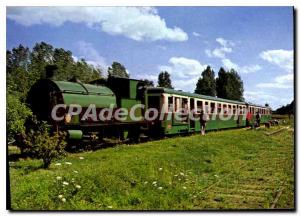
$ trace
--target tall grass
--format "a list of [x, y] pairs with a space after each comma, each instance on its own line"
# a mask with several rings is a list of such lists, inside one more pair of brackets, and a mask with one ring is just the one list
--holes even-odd
[[294, 208], [293, 184], [294, 176], [294, 167], [293, 136], [292, 132], [287, 130], [277, 135], [271, 136], [264, 135], [266, 131], [275, 130], [277, 126], [270, 129], [250, 130], [242, 129], [208, 133], [204, 136], [196, 135], [185, 137], [177, 137], [135, 145], [123, 145], [91, 152], [69, 154], [66, 159], [54, 162], [48, 170], [39, 169], [42, 161], [36, 160], [21, 160], [10, 164], [11, 200], [12, 209], [17, 210], [154, 210], [184, 210], [207, 209], [245, 209], [270, 208], [280, 187], [286, 187], [276, 206], [278, 208]]

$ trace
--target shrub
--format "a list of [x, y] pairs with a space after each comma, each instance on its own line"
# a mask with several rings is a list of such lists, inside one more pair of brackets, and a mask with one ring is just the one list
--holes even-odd
[[25, 132], [25, 127], [24, 125], [26, 120], [29, 116], [33, 116], [31, 111], [25, 104], [20, 101], [19, 97], [12, 93], [7, 95], [7, 106], [6, 110], [7, 114], [7, 131], [8, 139], [11, 140], [18, 134], [24, 134]]
[[48, 128], [45, 122], [41, 122], [40, 129], [35, 131], [31, 130], [26, 136], [25, 139], [26, 151], [31, 155], [36, 158], [44, 160], [43, 161], [43, 166], [46, 170], [50, 165], [53, 159], [58, 158], [64, 157], [66, 153], [65, 151], [66, 143], [65, 139], [66, 137], [65, 133], [61, 132], [56, 132], [51, 135], [49, 134], [48, 129]]

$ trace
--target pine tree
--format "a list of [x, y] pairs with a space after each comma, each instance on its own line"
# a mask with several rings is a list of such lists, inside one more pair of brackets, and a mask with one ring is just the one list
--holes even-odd
[[218, 76], [216, 80], [216, 86], [217, 96], [220, 98], [230, 99], [233, 100], [244, 101], [243, 94], [244, 90], [243, 85], [241, 78], [238, 74], [234, 69], [232, 69], [228, 72], [227, 72], [221, 67], [219, 71]]
[[173, 89], [171, 81], [170, 75], [167, 71], [163, 71], [159, 74], [158, 79], [158, 87], [161, 87]]
[[216, 94], [216, 84], [214, 72], [210, 67], [211, 66], [207, 66], [207, 68], [203, 71], [201, 75], [202, 77], [199, 78], [197, 83], [196, 86], [195, 93], [200, 94], [212, 96], [215, 96]]

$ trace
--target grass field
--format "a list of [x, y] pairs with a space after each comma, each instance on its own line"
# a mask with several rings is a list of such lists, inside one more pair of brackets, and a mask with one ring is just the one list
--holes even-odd
[[[290, 128], [276, 134], [268, 136], [266, 132], [274, 131], [286, 126], [282, 125], [268, 129], [252, 130], [241, 129], [211, 132], [204, 136], [196, 135], [171, 138], [135, 145], [123, 145], [91, 152], [69, 154], [65, 159], [53, 162], [49, 170], [40, 169], [42, 161], [27, 159], [10, 162], [11, 206], [13, 210], [153, 210], [198, 210], [221, 209], [262, 209], [269, 208], [294, 209], [294, 131]], [[14, 148], [12, 152], [18, 152]]]

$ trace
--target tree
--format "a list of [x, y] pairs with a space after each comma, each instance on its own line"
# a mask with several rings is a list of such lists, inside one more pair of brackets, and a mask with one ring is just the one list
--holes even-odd
[[203, 71], [201, 75], [202, 77], [199, 78], [197, 83], [196, 86], [195, 93], [200, 94], [212, 96], [215, 96], [216, 94], [216, 84], [214, 72], [210, 67], [211, 66], [207, 66], [207, 68]]
[[294, 114], [295, 105], [294, 101], [294, 99], [291, 103], [286, 105], [287, 106], [282, 106], [275, 111], [276, 114], [282, 114], [280, 115], [286, 114], [290, 114], [288, 115], [293, 114]]
[[232, 69], [228, 72], [227, 72], [222, 68], [221, 67], [216, 80], [216, 87], [217, 95], [218, 97], [233, 100], [244, 101], [243, 94], [244, 90], [243, 85], [243, 83], [240, 77], [237, 72], [233, 69]]
[[226, 72], [223, 67], [221, 67], [218, 73], [218, 77], [216, 79], [216, 91], [217, 97], [222, 98], [226, 98], [226, 85], [227, 79]]
[[161, 87], [173, 89], [170, 77], [170, 75], [167, 71], [164, 71], [160, 72], [160, 73], [158, 77], [158, 87]]
[[31, 59], [30, 72], [30, 78], [31, 84], [35, 83], [38, 79], [47, 77], [46, 76], [45, 71], [45, 67], [50, 64], [53, 64], [53, 60], [54, 50], [53, 46], [44, 42], [40, 42], [42, 43], [36, 43], [32, 50], [30, 57]]
[[145, 84], [147, 87], [154, 87], [154, 85], [153, 81], [146, 79], [142, 79], [142, 80]]
[[117, 62], [113, 62], [112, 66], [108, 68], [108, 76], [114, 76], [124, 78], [129, 78], [129, 75], [126, 71], [126, 69], [121, 63]]
[[58, 80], [67, 80], [73, 77], [74, 75], [74, 67], [75, 63], [72, 56], [72, 52], [68, 50], [67, 51], [62, 48], [55, 48], [53, 54], [53, 65], [54, 63], [57, 67], [57, 71], [54, 75], [53, 79]]
[[7, 66], [6, 64], [7, 76], [7, 86], [11, 92], [12, 91], [21, 93], [18, 95], [21, 97], [21, 101], [24, 101], [24, 99], [29, 89], [29, 81], [30, 83], [29, 75], [30, 55], [30, 51], [28, 47], [25, 47], [21, 45], [20, 44], [17, 48], [13, 48], [12, 51], [7, 50], [6, 54], [6, 60]]
[[18, 134], [24, 134], [25, 132], [25, 127], [24, 125], [26, 120], [29, 116], [33, 116], [31, 111], [25, 104], [20, 101], [18, 96], [17, 95], [10, 92], [7, 95], [7, 103], [6, 112], [7, 118], [6, 116], [7, 133], [8, 139], [11, 140]]
[[80, 60], [76, 62], [74, 67], [73, 74], [74, 75], [84, 83], [88, 83], [88, 82], [102, 78], [102, 74], [103, 74], [100, 68], [97, 68], [92, 65], [88, 64], [84, 59], [80, 59]]

